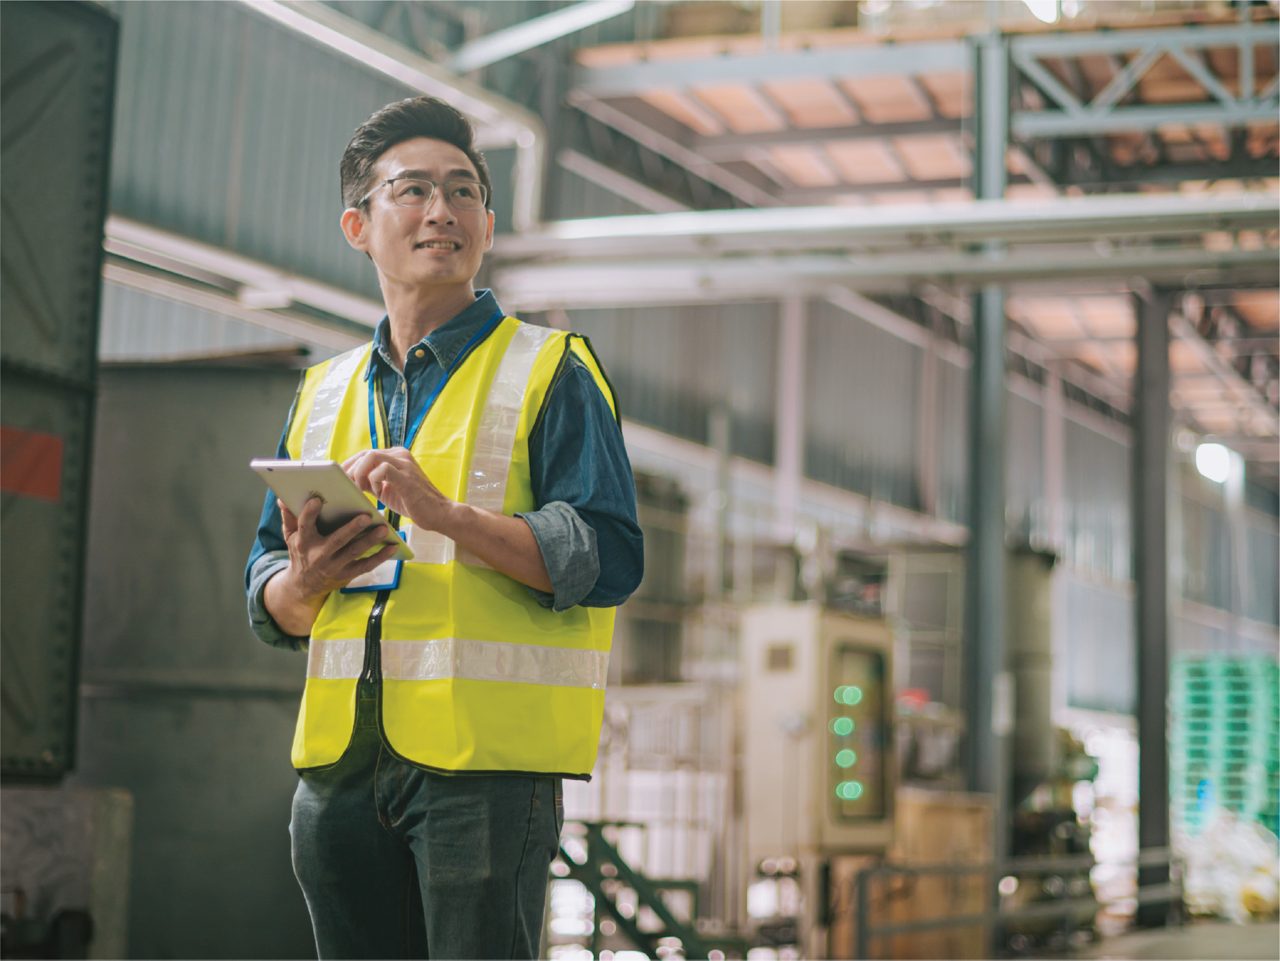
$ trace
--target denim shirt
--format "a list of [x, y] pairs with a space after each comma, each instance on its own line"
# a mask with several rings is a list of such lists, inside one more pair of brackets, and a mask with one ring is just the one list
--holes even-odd
[[[533, 496], [538, 510], [516, 514], [528, 524], [538, 544], [554, 593], [527, 588], [542, 606], [561, 612], [576, 605], [606, 607], [619, 605], [638, 587], [643, 571], [643, 541], [636, 517], [634, 479], [619, 426], [588, 368], [572, 354], [547, 393], [542, 416], [528, 441]], [[478, 291], [475, 302], [407, 351], [403, 373], [391, 360], [389, 320], [384, 317], [376, 330], [366, 379], [378, 375], [392, 444], [403, 447], [409, 423], [415, 422], [443, 377], [471, 339], [500, 308], [492, 292]], [[250, 623], [256, 635], [270, 645], [297, 648], [307, 640], [283, 633], [268, 614], [263, 597], [267, 581], [289, 564], [275, 495], [268, 490], [245, 572]], [[275, 456], [286, 458], [287, 421]]]

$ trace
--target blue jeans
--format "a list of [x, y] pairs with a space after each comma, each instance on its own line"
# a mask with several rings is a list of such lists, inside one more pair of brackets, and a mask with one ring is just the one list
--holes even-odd
[[378, 729], [373, 686], [360, 683], [352, 743], [338, 763], [328, 769], [302, 773], [294, 799], [290, 826], [294, 869], [310, 912], [319, 958], [534, 958], [539, 948], [550, 862], [556, 853], [563, 816], [561, 779], [549, 776], [501, 775], [448, 776], [430, 773], [393, 757], [382, 743]]

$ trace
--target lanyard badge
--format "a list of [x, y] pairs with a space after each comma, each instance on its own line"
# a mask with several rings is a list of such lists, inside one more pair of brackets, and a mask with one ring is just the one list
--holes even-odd
[[[347, 594], [374, 592], [385, 590], [394, 590], [399, 586], [404, 560], [393, 558], [380, 564], [372, 570], [355, 578], [344, 587], [340, 589], [340, 593]], [[406, 531], [395, 531], [402, 540], [406, 540]], [[373, 550], [382, 550], [383, 545], [379, 544]]]

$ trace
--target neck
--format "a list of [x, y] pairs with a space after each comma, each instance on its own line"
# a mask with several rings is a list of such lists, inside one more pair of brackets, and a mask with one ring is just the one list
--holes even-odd
[[383, 284], [383, 293], [389, 321], [391, 354], [398, 368], [403, 370], [406, 353], [415, 344], [473, 304], [475, 300], [474, 290], [469, 284], [444, 288], [393, 288], [388, 284]]

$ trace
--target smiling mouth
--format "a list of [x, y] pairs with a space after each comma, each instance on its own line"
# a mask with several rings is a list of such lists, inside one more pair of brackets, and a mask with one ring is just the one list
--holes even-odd
[[460, 249], [460, 244], [453, 241], [428, 241], [415, 244], [415, 249], [425, 249], [451, 251], [455, 251]]

